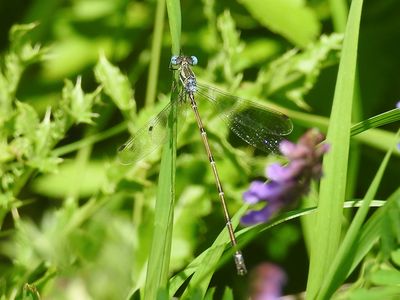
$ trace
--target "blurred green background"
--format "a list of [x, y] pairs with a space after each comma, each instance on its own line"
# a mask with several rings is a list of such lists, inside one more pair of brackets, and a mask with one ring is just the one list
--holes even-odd
[[[24, 68], [15, 98], [34, 107], [42, 121], [48, 107], [59, 107], [66, 78], [75, 85], [80, 75], [84, 93], [92, 93], [102, 83], [103, 89], [89, 110], [98, 116], [70, 127], [54, 147], [55, 155], [64, 159], [54, 170], [30, 171], [23, 166], [13, 173], [11, 187], [20, 186], [3, 207], [0, 266], [2, 292], [9, 295], [10, 287], [20, 288], [22, 284], [44, 278], [38, 285], [47, 299], [121, 299], [142, 285], [149, 244], [160, 157], [159, 151], [132, 167], [121, 166], [116, 160], [116, 150], [136, 129], [160, 110], [167, 102], [173, 80], [168, 66], [171, 55], [171, 43], [166, 12], [162, 22], [156, 26], [162, 33], [160, 49], [153, 42], [157, 1], [96, 0], [56, 1], [44, 0], [19, 1], [0, 1], [0, 49], [4, 57], [10, 50], [9, 31], [12, 25], [37, 22], [37, 26], [23, 37], [28, 41], [48, 47], [44, 57]], [[334, 31], [329, 1], [311, 1], [272, 6], [270, 11], [261, 11], [258, 1], [189, 1], [182, 1], [182, 50], [184, 54], [198, 56], [200, 65], [194, 69], [200, 78], [246, 98], [260, 99], [287, 113], [293, 120], [295, 129], [290, 139], [295, 140], [306, 128], [320, 125], [316, 117], [329, 117], [335, 84], [340, 38], [330, 36]], [[178, 271], [211, 244], [224, 225], [211, 173], [190, 110], [178, 136], [177, 187], [172, 269]], [[394, 108], [400, 91], [399, 60], [400, 26], [400, 2], [395, 0], [379, 1], [364, 1], [360, 35], [358, 72], [361, 101], [356, 109], [355, 120], [359, 121]], [[242, 205], [241, 196], [253, 179], [263, 177], [266, 164], [278, 158], [267, 157], [245, 145], [232, 136], [207, 109], [207, 104], [200, 104], [232, 212]], [[284, 268], [289, 278], [284, 293], [298, 293], [305, 289], [308, 264], [307, 255], [298, 221], [290, 221], [266, 231], [244, 249], [249, 268], [263, 261], [274, 261]], [[355, 148], [358, 152], [354, 159], [354, 172], [350, 177], [349, 199], [362, 197], [382, 158], [384, 146], [367, 138]], [[212, 284], [218, 287], [229, 285], [241, 296], [246, 292], [246, 281], [235, 276], [231, 261], [215, 273]], [[378, 199], [383, 199], [399, 186], [398, 173], [400, 162], [397, 156], [388, 170], [378, 193]], [[114, 84], [110, 69], [129, 79], [133, 91], [115, 84], [116, 93], [106, 89], [107, 84]], [[134, 104], [125, 109], [114, 99], [120, 89], [121, 95]], [[149, 64], [159, 58], [159, 72], [149, 76]], [[120, 69], [121, 73], [106, 62], [98, 62], [101, 55]], [[16, 216], [12, 212], [17, 206], [21, 220], [16, 227]], [[399, 126], [391, 124], [382, 129], [393, 132]], [[323, 33], [331, 38], [328, 44], [319, 38]], [[87, 140], [92, 136], [100, 137], [94, 145]], [[101, 134], [113, 128], [117, 128], [109, 137]], [[72, 144], [78, 141], [88, 141], [83, 145]], [[3, 168], [2, 178], [8, 174]], [[298, 112], [303, 112], [305, 117], [299, 117]], [[5, 187], [2, 195], [8, 195]], [[102, 80], [101, 72], [107, 73]]]

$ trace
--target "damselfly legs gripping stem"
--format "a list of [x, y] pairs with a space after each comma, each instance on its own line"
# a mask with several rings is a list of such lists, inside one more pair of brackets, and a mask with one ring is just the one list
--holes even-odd
[[[181, 86], [181, 99], [191, 105], [213, 173], [220, 201], [222, 206], [231, 244], [235, 251], [234, 258], [238, 274], [243, 275], [247, 272], [242, 253], [238, 248], [236, 239], [225, 200], [225, 196], [204, 126], [198, 110], [195, 98], [208, 100], [233, 132], [247, 143], [266, 152], [278, 152], [279, 141], [292, 131], [293, 125], [289, 118], [281, 113], [259, 105], [251, 101], [232, 96], [217, 89], [197, 83], [196, 78], [190, 66], [197, 65], [197, 58], [193, 56], [172, 56], [171, 61], [171, 67], [179, 71]], [[122, 163], [132, 163], [139, 160], [153, 151], [166, 141], [167, 133], [167, 120], [172, 107], [178, 103], [170, 102], [157, 116], [143, 127], [137, 131], [135, 135], [119, 148], [119, 157]], [[178, 108], [183, 107], [179, 104]]]

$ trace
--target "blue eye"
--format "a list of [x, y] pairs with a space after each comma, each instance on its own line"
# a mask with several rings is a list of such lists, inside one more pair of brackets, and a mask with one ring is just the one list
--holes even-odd
[[171, 61], [170, 61], [172, 65], [177, 65], [178, 64], [177, 60], [178, 62], [178, 56], [172, 56], [171, 59]]
[[192, 61], [192, 65], [197, 65], [198, 61], [197, 57], [195, 56], [191, 56]]

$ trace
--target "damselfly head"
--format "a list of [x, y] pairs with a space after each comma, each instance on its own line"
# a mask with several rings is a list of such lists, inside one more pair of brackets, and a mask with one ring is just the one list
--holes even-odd
[[170, 61], [170, 65], [173, 66], [177, 66], [182, 64], [186, 62], [187, 64], [192, 65], [197, 65], [198, 61], [197, 57], [195, 56], [172, 56]]

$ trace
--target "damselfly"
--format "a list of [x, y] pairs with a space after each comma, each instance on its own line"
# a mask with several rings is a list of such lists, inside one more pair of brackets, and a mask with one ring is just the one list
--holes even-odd
[[[193, 56], [172, 56], [170, 64], [171, 68], [179, 71], [181, 86], [179, 109], [187, 102], [191, 105], [212, 170], [217, 188], [219, 198], [221, 202], [231, 244], [235, 251], [234, 258], [238, 274], [243, 275], [247, 272], [242, 253], [238, 248], [236, 239], [226, 203], [225, 196], [203, 123], [199, 113], [195, 98], [209, 100], [217, 112], [235, 134], [249, 144], [267, 152], [278, 152], [279, 142], [283, 137], [291, 132], [293, 127], [291, 120], [285, 115], [279, 112], [244, 99], [233, 96], [211, 87], [198, 83], [191, 67], [197, 64], [197, 58]], [[157, 116], [140, 129], [124, 144], [118, 150], [119, 157], [122, 163], [132, 163], [141, 159], [156, 149], [165, 142], [167, 135], [167, 121], [172, 108], [176, 103], [170, 102]]]

